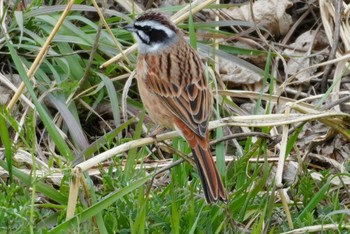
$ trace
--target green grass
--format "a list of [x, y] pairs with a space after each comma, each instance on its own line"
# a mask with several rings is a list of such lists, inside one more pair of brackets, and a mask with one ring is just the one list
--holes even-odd
[[[97, 233], [190, 233], [279, 233], [307, 226], [337, 224], [339, 233], [349, 232], [349, 206], [345, 199], [349, 193], [349, 171], [340, 172], [329, 166], [298, 161], [310, 144], [299, 146], [301, 135], [309, 125], [302, 123], [290, 134], [286, 147], [289, 159], [299, 163], [296, 178], [291, 184], [285, 184], [290, 200], [288, 204], [294, 228], [289, 226], [274, 180], [276, 162], [272, 160], [278, 156], [282, 142], [273, 142], [263, 138], [247, 136], [223, 141], [211, 147], [218, 157], [218, 166], [229, 194], [228, 203], [206, 204], [197, 170], [187, 162], [177, 163], [184, 158], [182, 154], [189, 155], [191, 150], [182, 138], [171, 136], [156, 148], [152, 143], [120, 151], [83, 173], [78, 198], [74, 217], [66, 221], [66, 211], [72, 208], [68, 206], [70, 187], [74, 181], [74, 167], [85, 159], [98, 157], [126, 144], [143, 140], [154, 126], [145, 112], [134, 81], [123, 100], [126, 79], [112, 79], [121, 76], [129, 77], [136, 66], [136, 52], [127, 56], [130, 61], [121, 60], [103, 69], [98, 67], [119, 52], [112, 37], [104, 27], [100, 31], [98, 16], [89, 17], [84, 12], [87, 6], [77, 5], [69, 14], [55, 37], [33, 78], [27, 77], [27, 71], [62, 13], [62, 9], [54, 5], [36, 9], [42, 2], [34, 1], [25, 11], [14, 13], [12, 8], [7, 9], [9, 37], [3, 37], [4, 31], [0, 32], [0, 52], [1, 75], [12, 73], [19, 74], [25, 85], [24, 95], [30, 99], [36, 109], [33, 109], [19, 100], [10, 111], [5, 103], [0, 109], [0, 233]], [[237, 48], [229, 43], [221, 43], [215, 52], [212, 41], [198, 41], [197, 31], [212, 33], [227, 37], [235, 34], [214, 28], [218, 26], [246, 26], [239, 22], [229, 20], [212, 23], [194, 23], [195, 14], [191, 14], [188, 23], [183, 24], [183, 29], [188, 27], [191, 45], [201, 48], [205, 44], [213, 52], [206, 67], [207, 74], [213, 74], [215, 56], [237, 61], [242, 66], [262, 76], [262, 88], [256, 92], [257, 98], [244, 99], [253, 105], [253, 116], [263, 107], [266, 115], [276, 113], [276, 104], [272, 97], [283, 83], [272, 75], [277, 55], [275, 51]], [[104, 15], [119, 43], [125, 49], [134, 44], [131, 35], [120, 27], [128, 21], [127, 15], [110, 9], [112, 16]], [[241, 116], [244, 111], [235, 103], [242, 99], [227, 96], [215, 100], [215, 119], [231, 116]], [[211, 132], [211, 138], [218, 139], [242, 131], [243, 127], [221, 126]], [[264, 69], [241, 59], [235, 55], [267, 56]], [[245, 132], [261, 132], [272, 135], [273, 130], [281, 132], [277, 125], [258, 128], [253, 124], [249, 127], [244, 127]], [[211, 75], [210, 82], [214, 89], [232, 89], [229, 84], [225, 86], [220, 77]], [[349, 131], [349, 127], [344, 120], [339, 118], [326, 120]], [[128, 107], [127, 120], [123, 119], [123, 105]], [[226, 6], [211, 4], [208, 9], [218, 9]], [[272, 98], [266, 102], [262, 95], [267, 93]], [[321, 180], [316, 180], [313, 173], [321, 174]], [[341, 179], [338, 185], [333, 182], [333, 178]], [[239, 89], [248, 88], [242, 85]], [[160, 164], [166, 160], [166, 165]]]

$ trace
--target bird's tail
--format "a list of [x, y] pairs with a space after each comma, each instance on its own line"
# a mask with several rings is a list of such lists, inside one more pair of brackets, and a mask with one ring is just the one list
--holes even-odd
[[[207, 143], [203, 144], [201, 143], [202, 139], [198, 139], [197, 140], [197, 145], [191, 146], [194, 157], [199, 173], [201, 179], [204, 192], [207, 203], [215, 202], [219, 199], [225, 202], [227, 201], [227, 197], [226, 192], [216, 165], [214, 161], [209, 147], [205, 146], [210, 144]], [[194, 137], [198, 138], [198, 136]]]
[[214, 161], [210, 149], [208, 134], [207, 134], [206, 138], [201, 137], [188, 128], [183, 122], [181, 128], [183, 136], [185, 137], [192, 149], [196, 165], [198, 169], [200, 178], [201, 178], [202, 185], [207, 203], [215, 202], [219, 199], [225, 202], [227, 201], [227, 197], [226, 192], [215, 162]]

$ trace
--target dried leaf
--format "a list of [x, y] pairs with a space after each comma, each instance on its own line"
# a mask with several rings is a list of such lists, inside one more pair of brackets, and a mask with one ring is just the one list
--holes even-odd
[[[286, 9], [290, 8], [294, 4], [287, 0], [260, 0], [255, 2], [254, 2], [253, 6], [254, 18], [257, 24], [261, 24], [268, 29], [271, 34], [276, 35], [285, 35], [288, 31], [293, 22], [292, 21], [292, 17], [286, 13]], [[235, 19], [252, 22], [253, 20], [251, 14], [250, 8], [250, 4], [241, 7], [227, 10], [225, 10], [227, 14], [232, 16]]]
[[228, 81], [232, 82], [236, 84], [253, 84], [259, 82], [262, 78], [259, 74], [255, 73], [240, 66], [235, 63], [225, 59], [221, 58], [219, 60], [219, 70], [223, 81]]
[[285, 70], [287, 74], [296, 74], [296, 79], [300, 82], [306, 82], [310, 80], [310, 79], [314, 77], [317, 70], [317, 68], [311, 68], [299, 73], [298, 72], [303, 69], [319, 63], [324, 60], [324, 56], [320, 54], [316, 55], [312, 57], [309, 56], [309, 51], [311, 51], [313, 44], [312, 44], [314, 40], [316, 31], [312, 30], [304, 33], [297, 38], [295, 42], [289, 46], [295, 49], [284, 49], [284, 53], [290, 57], [289, 61], [288, 61], [286, 70]]

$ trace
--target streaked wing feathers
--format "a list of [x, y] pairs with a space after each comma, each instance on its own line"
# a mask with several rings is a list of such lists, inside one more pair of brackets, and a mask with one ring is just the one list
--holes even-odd
[[149, 55], [145, 56], [148, 68], [148, 73], [146, 77], [146, 83], [151, 92], [160, 96], [164, 103], [169, 109], [174, 114], [186, 124], [191, 129], [199, 135], [205, 137], [207, 130], [209, 116], [211, 113], [211, 94], [207, 87], [207, 81], [199, 58], [187, 43], [183, 43], [178, 52], [172, 50], [166, 51], [169, 53], [162, 52], [161, 55]]

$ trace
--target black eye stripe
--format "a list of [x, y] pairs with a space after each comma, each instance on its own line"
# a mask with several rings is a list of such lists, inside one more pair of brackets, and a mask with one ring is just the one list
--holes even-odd
[[134, 24], [134, 28], [138, 30], [142, 30], [143, 27], [138, 25]]
[[153, 31], [162, 31], [163, 33], [163, 30], [152, 28], [151, 26], [145, 25], [147, 26], [134, 25], [134, 28], [138, 30], [143, 31], [145, 33]]
[[151, 43], [154, 42], [159, 42], [164, 41], [168, 39], [168, 35], [162, 30], [152, 29], [149, 31], [144, 31], [144, 33], [148, 35], [150, 39]]
[[[136, 31], [136, 32], [138, 36], [141, 40], [144, 43], [149, 45], [155, 43], [160, 42], [164, 42], [169, 39], [169, 38], [165, 31], [164, 30], [152, 28], [151, 26], [145, 25], [147, 26], [142, 26], [135, 24], [134, 23], [134, 28], [138, 30]], [[149, 41], [142, 37], [140, 33], [137, 31], [141, 31], [146, 35], [149, 37]]]

